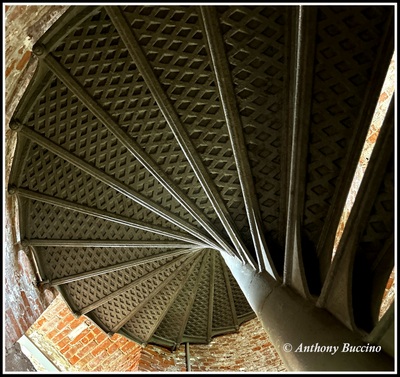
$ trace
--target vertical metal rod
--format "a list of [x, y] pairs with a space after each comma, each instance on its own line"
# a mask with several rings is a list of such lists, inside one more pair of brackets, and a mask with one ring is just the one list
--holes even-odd
[[187, 372], [191, 372], [190, 356], [189, 343], [190, 342], [186, 342], [185, 344], [186, 360], [186, 370]]

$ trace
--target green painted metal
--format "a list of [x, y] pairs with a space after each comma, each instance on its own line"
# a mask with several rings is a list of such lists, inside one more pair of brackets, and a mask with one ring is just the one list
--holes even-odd
[[[393, 6], [327, 6], [264, 5], [184, 6], [164, 5], [72, 6], [34, 46], [33, 51], [39, 61], [38, 68], [9, 125], [19, 136], [9, 182], [9, 193], [18, 197], [20, 213], [20, 233], [25, 246], [32, 249], [42, 283], [59, 282], [57, 287], [76, 316], [85, 313], [106, 332], [118, 332], [142, 344], [155, 343], [175, 349], [184, 342], [207, 344], [215, 336], [237, 331], [242, 323], [258, 315], [280, 351], [279, 331], [284, 331], [278, 310], [282, 282], [296, 299], [282, 298], [294, 323], [301, 305], [339, 318], [352, 336], [367, 335], [390, 351], [390, 321], [386, 317], [384, 326], [377, 321], [377, 311], [384, 289], [383, 280], [393, 268], [393, 166], [371, 158], [371, 164], [382, 173], [366, 175], [371, 189], [360, 190], [359, 209], [367, 225], [351, 222], [363, 235], [347, 244], [355, 258], [345, 269], [335, 270], [343, 250], [331, 266], [333, 241], [373, 111], [394, 47]], [[290, 357], [283, 357], [291, 369], [335, 368], [339, 364], [315, 357], [301, 363]], [[243, 283], [248, 273], [256, 279], [250, 291]], [[347, 302], [338, 307], [337, 292], [343, 289]], [[361, 282], [367, 282], [365, 292], [360, 290]], [[384, 149], [390, 156], [393, 144]]]

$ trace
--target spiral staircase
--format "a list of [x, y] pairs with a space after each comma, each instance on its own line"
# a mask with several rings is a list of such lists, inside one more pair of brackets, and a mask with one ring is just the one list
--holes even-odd
[[226, 256], [287, 286], [317, 306], [330, 312], [349, 328], [368, 337], [378, 332], [375, 341], [384, 340], [390, 325], [378, 330], [378, 313], [385, 285], [394, 265], [394, 105], [389, 110], [336, 255], [332, 253], [336, 231], [394, 47], [394, 14], [392, 6], [175, 6], [72, 6], [35, 45], [33, 51], [40, 64], [9, 125], [19, 135], [7, 191], [18, 197], [20, 233], [24, 245], [32, 251], [39, 275], [39, 284], [56, 287], [76, 316], [86, 315], [108, 334], [119, 333], [142, 344], [151, 343], [176, 349], [182, 343], [209, 343], [214, 336], [238, 331], [240, 324], [257, 316], [226, 262]]

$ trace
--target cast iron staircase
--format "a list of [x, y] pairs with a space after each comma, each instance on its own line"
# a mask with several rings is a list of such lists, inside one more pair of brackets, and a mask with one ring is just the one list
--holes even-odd
[[101, 6], [72, 6], [35, 45], [33, 51], [40, 61], [36, 72], [9, 125], [19, 134], [8, 192], [18, 196], [21, 239], [33, 253], [41, 283], [57, 287], [75, 315], [87, 315], [107, 333], [120, 333], [140, 343], [154, 343], [174, 348], [185, 342], [207, 343], [216, 335], [235, 332], [243, 322], [256, 317], [220, 254], [227, 253], [260, 271], [265, 271], [338, 317], [348, 328], [374, 335], [383, 290], [394, 264], [394, 181], [393, 106], [389, 110], [338, 251], [331, 263], [336, 230], [394, 48], [394, 15], [392, 6]]

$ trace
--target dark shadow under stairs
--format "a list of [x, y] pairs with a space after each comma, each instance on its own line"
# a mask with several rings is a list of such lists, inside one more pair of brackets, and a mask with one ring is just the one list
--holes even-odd
[[308, 300], [329, 311], [351, 329], [379, 338], [374, 332], [384, 289], [394, 265], [394, 104], [390, 108], [334, 260], [331, 256], [337, 227], [394, 48], [394, 6], [174, 6], [72, 6], [35, 45], [33, 51], [40, 64], [9, 125], [19, 134], [8, 190], [18, 198], [20, 231], [24, 246], [32, 252], [38, 268], [39, 284], [57, 287], [74, 314], [88, 316], [107, 333], [119, 333], [142, 344], [154, 343], [174, 349], [182, 343], [208, 343], [214, 336], [238, 331], [240, 324], [256, 316], [223, 259], [225, 253], [291, 287]]

